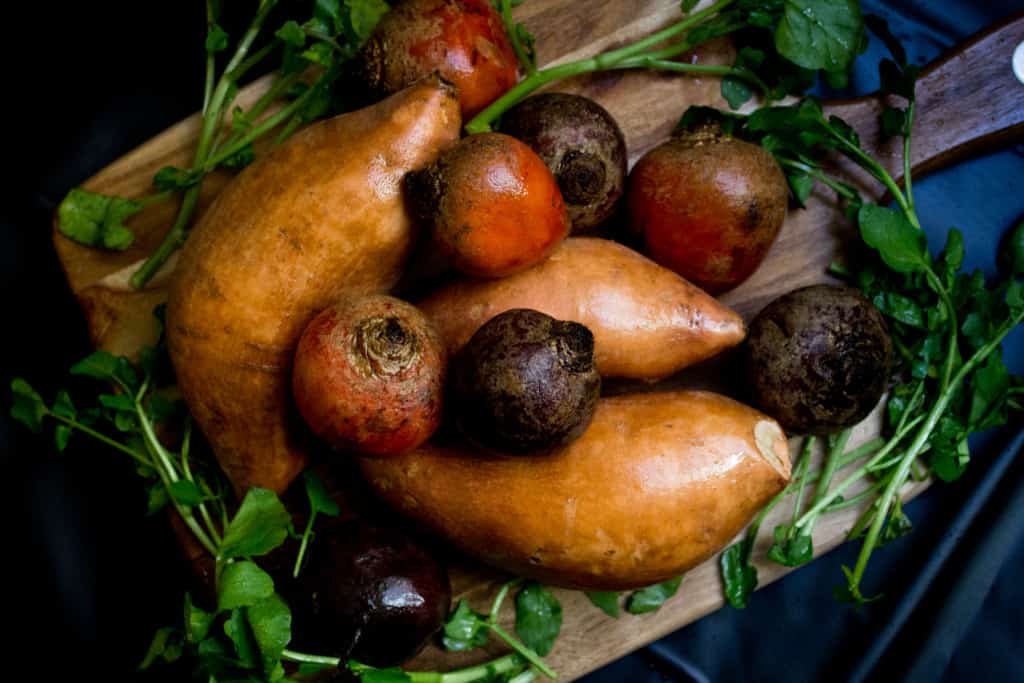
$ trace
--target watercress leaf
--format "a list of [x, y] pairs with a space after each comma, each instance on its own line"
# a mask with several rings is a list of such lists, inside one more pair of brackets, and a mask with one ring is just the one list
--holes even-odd
[[971, 375], [971, 397], [968, 424], [971, 431], [981, 431], [1004, 423], [1007, 419], [1005, 404], [1010, 383], [1010, 375], [999, 354], [994, 352], [988, 358], [986, 362]]
[[529, 65], [536, 68], [536, 41], [535, 37], [526, 27], [521, 21], [515, 25], [515, 31], [516, 37], [523, 49], [524, 55]]
[[187, 189], [201, 181], [203, 176], [202, 172], [196, 172], [171, 166], [165, 166], [156, 173], [153, 178], [153, 184], [159, 191], [179, 191]]
[[329, 43], [323, 42], [318, 42], [313, 44], [303, 51], [300, 56], [308, 61], [325, 67], [329, 67], [333, 64], [334, 58], [333, 48]]
[[124, 225], [123, 221], [143, 208], [142, 203], [133, 200], [104, 195], [75, 188], [63, 199], [58, 208], [58, 229], [65, 236], [84, 245], [114, 250], [125, 250], [134, 242], [134, 233]]
[[265, 599], [274, 593], [274, 586], [273, 579], [267, 573], [254, 563], [250, 561], [237, 561], [228, 564], [223, 570], [218, 590], [218, 611], [225, 611], [252, 605]]
[[921, 308], [914, 300], [895, 292], [890, 291], [877, 293], [872, 299], [873, 304], [885, 315], [906, 325], [921, 329], [926, 329], [926, 324], [924, 314]]
[[1004, 300], [1012, 316], [1019, 316], [1024, 310], [1024, 283], [1020, 280], [1012, 280], [1009, 284], [1005, 293]]
[[247, 492], [239, 509], [225, 530], [220, 550], [223, 557], [230, 558], [258, 556], [268, 553], [284, 542], [291, 524], [291, 517], [274, 492], [266, 489], [252, 488]]
[[786, 177], [794, 198], [800, 207], [805, 207], [807, 199], [809, 198], [815, 185], [815, 178], [807, 173], [800, 171], [787, 171]]
[[881, 129], [884, 136], [889, 137], [903, 137], [907, 135], [907, 127], [908, 119], [906, 110], [894, 107], [886, 107], [881, 114], [880, 119]]
[[171, 497], [178, 503], [184, 506], [189, 507], [197, 505], [203, 502], [204, 498], [202, 493], [196, 484], [190, 480], [181, 479], [170, 484], [169, 489]]
[[213, 54], [220, 52], [228, 48], [229, 42], [229, 37], [226, 31], [216, 23], [210, 23], [208, 27], [207, 36], [205, 42], [205, 49], [208, 53]]
[[305, 45], [306, 35], [299, 23], [293, 20], [288, 20], [275, 32], [275, 36], [285, 43], [297, 48], [301, 48]]
[[367, 40], [380, 20], [390, 9], [389, 5], [383, 0], [345, 0], [345, 7], [348, 12], [349, 23], [356, 43], [360, 45]]
[[891, 60], [885, 59], [879, 63], [880, 89], [880, 94], [894, 94], [913, 102], [915, 96], [915, 90], [916, 80], [919, 74], [919, 69], [915, 66], [907, 66], [902, 68]]
[[732, 109], [738, 109], [745, 103], [750, 100], [753, 95], [753, 91], [744, 81], [732, 76], [727, 76], [721, 80], [720, 90], [723, 97]]
[[305, 490], [310, 504], [311, 511], [330, 516], [336, 516], [341, 512], [337, 502], [331, 497], [324, 482], [314, 471], [307, 469], [303, 474]]
[[274, 680], [272, 673], [280, 666], [281, 654], [291, 639], [292, 616], [289, 607], [278, 594], [274, 593], [267, 598], [247, 608], [246, 612], [251, 629], [261, 654], [264, 672]]
[[562, 621], [562, 608], [558, 600], [540, 584], [535, 582], [528, 582], [516, 595], [515, 603], [516, 611], [515, 630], [525, 644], [541, 656], [546, 656], [551, 650], [560, 632]]
[[675, 595], [684, 577], [680, 576], [636, 591], [629, 596], [626, 603], [626, 611], [636, 615], [656, 611], [669, 599]]
[[960, 420], [948, 414], [942, 416], [930, 435], [928, 440], [931, 447], [929, 455], [929, 464], [936, 476], [947, 482], [955, 481], [963, 474], [970, 459], [966, 428]]
[[776, 541], [768, 552], [768, 558], [779, 564], [790, 567], [796, 567], [808, 563], [813, 557], [813, 545], [811, 537], [805, 533], [788, 534], [784, 532], [780, 535], [779, 530], [788, 528], [781, 525], [776, 530]]
[[486, 616], [473, 611], [465, 600], [460, 600], [456, 608], [449, 616], [444, 626], [442, 641], [445, 648], [450, 651], [464, 651], [480, 647], [487, 643], [489, 635], [486, 620]]
[[907, 535], [912, 531], [913, 527], [912, 523], [903, 511], [901, 502], [898, 498], [879, 538], [878, 545], [882, 546], [897, 539]]
[[892, 33], [888, 24], [880, 15], [868, 14], [864, 16], [864, 22], [868, 29], [881, 39], [898, 64], [902, 67], [907, 64], [907, 60], [906, 53], [898, 38]]
[[234, 153], [227, 157], [221, 162], [221, 166], [232, 169], [240, 169], [244, 168], [253, 162], [255, 158], [255, 153], [253, 143], [248, 143]]
[[137, 376], [129, 361], [122, 357], [117, 357], [104, 350], [97, 350], [70, 368], [70, 374], [78, 376], [86, 376], [97, 380], [117, 382], [130, 389], [136, 388], [138, 383]]
[[592, 604], [597, 607], [610, 617], [615, 618], [619, 618], [620, 612], [618, 601], [620, 596], [620, 592], [610, 591], [589, 591], [584, 593]]
[[42, 421], [47, 413], [47, 408], [41, 396], [21, 377], [12, 380], [11, 387], [13, 402], [10, 411], [11, 417], [25, 426], [35, 434], [39, 434], [42, 429]]
[[733, 608], [742, 609], [748, 606], [750, 599], [758, 584], [757, 568], [749, 563], [750, 549], [750, 542], [746, 539], [730, 546], [723, 552], [720, 558], [720, 566], [724, 587], [726, 600]]
[[962, 266], [965, 254], [964, 240], [961, 231], [956, 228], [951, 228], [947, 234], [946, 242], [942, 251], [937, 257], [935, 265], [936, 274], [947, 282], [947, 287], [953, 283], [955, 276]]
[[134, 414], [135, 410], [135, 405], [133, 399], [125, 394], [100, 394], [98, 398], [100, 405], [114, 412], [125, 412]]
[[146, 515], [153, 515], [162, 510], [170, 503], [170, 498], [168, 494], [167, 489], [163, 482], [158, 480], [150, 483], [147, 488], [147, 506]]
[[901, 212], [892, 209], [871, 204], [865, 204], [858, 213], [858, 223], [863, 241], [878, 251], [886, 265], [897, 272], [906, 273], [926, 270], [929, 266], [925, 233], [913, 227]]
[[187, 642], [193, 643], [197, 643], [206, 638], [215, 619], [216, 615], [206, 611], [196, 606], [193, 601], [190, 593], [186, 592], [184, 603], [185, 629], [185, 638]]
[[775, 33], [776, 50], [787, 59], [804, 68], [817, 70], [836, 71], [846, 70], [860, 50], [863, 37], [863, 20], [857, 0], [785, 0], [783, 16]]
[[1000, 244], [997, 260], [1000, 269], [1010, 274], [1017, 276], [1024, 275], [1024, 221], [1021, 221], [1005, 235]]
[[840, 117], [833, 115], [827, 119], [830, 125], [839, 136], [856, 147], [860, 147], [859, 135], [853, 127]]
[[237, 670], [238, 662], [234, 659], [230, 650], [221, 640], [213, 636], [209, 636], [201, 641], [196, 649], [201, 671], [209, 676], [215, 681], [229, 681], [239, 675]]
[[260, 663], [258, 647], [247, 619], [244, 609], [239, 608], [233, 610], [224, 624], [224, 632], [233, 643], [239, 660], [243, 667], [250, 669], [256, 668]]
[[972, 311], [965, 316], [960, 330], [965, 340], [971, 348], [975, 350], [981, 348], [988, 340], [991, 336], [992, 332], [992, 326], [989, 318], [983, 311]]
[[155, 423], [163, 422], [186, 413], [186, 408], [184, 402], [177, 400], [172, 400], [163, 394], [155, 393], [150, 396], [146, 406], [148, 416]]
[[150, 643], [144, 658], [137, 668], [140, 671], [148, 669], [157, 659], [162, 657], [177, 635], [176, 630], [171, 627], [163, 627], [158, 629]]
[[744, 123], [746, 116], [724, 112], [716, 108], [703, 106], [690, 106], [684, 113], [674, 130], [674, 133], [691, 132], [705, 125], [717, 125], [721, 127], [722, 131], [728, 135], [734, 134]]

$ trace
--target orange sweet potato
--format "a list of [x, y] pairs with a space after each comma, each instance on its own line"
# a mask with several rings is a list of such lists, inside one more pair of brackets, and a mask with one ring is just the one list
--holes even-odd
[[361, 469], [373, 489], [393, 507], [434, 531], [473, 557], [509, 572], [554, 585], [587, 590], [620, 590], [649, 585], [681, 574], [712, 556], [731, 540], [790, 479], [790, 465], [786, 439], [777, 422], [753, 409], [715, 393], [691, 391], [641, 394], [602, 399], [590, 427], [577, 441], [551, 453], [529, 457], [487, 455], [464, 446], [429, 445], [395, 458], [361, 460]]
[[560, 320], [575, 321], [587, 326], [594, 335], [596, 367], [603, 376], [653, 380], [663, 378], [741, 342], [746, 332], [740, 316], [679, 276], [622, 245], [604, 239], [579, 237], [566, 239], [548, 259], [527, 270], [499, 280], [463, 280], [441, 288], [418, 305], [432, 319], [452, 354], [462, 348], [481, 325], [501, 312], [515, 308], [532, 308]]
[[404, 206], [401, 178], [409, 171], [423, 167], [457, 140], [461, 123], [458, 100], [452, 88], [433, 77], [366, 109], [321, 122], [301, 131], [245, 170], [226, 188], [196, 226], [182, 252], [167, 304], [167, 332], [171, 356], [183, 395], [232, 484], [240, 494], [253, 485], [283, 491], [306, 462], [305, 432], [290, 402], [290, 365], [302, 329], [317, 312], [344, 295], [386, 291], [398, 280], [414, 239], [414, 228]]

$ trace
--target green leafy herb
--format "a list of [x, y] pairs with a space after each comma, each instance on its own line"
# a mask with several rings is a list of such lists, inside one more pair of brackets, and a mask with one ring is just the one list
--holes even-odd
[[231, 612], [229, 619], [224, 622], [224, 632], [233, 644], [240, 663], [245, 669], [255, 669], [260, 666], [260, 660], [258, 647], [244, 609], [236, 609]]
[[675, 595], [682, 581], [682, 576], [633, 592], [626, 601], [626, 612], [637, 615], [657, 611], [667, 600]]
[[489, 636], [485, 615], [473, 611], [465, 600], [460, 600], [455, 609], [449, 616], [444, 626], [442, 640], [444, 647], [450, 651], [462, 651], [474, 649], [487, 643]]
[[864, 43], [863, 22], [858, 2], [854, 0], [784, 0], [784, 15], [775, 34], [775, 43], [779, 53], [803, 68], [833, 72], [846, 70], [861, 51]]
[[619, 604], [618, 603], [620, 596], [620, 592], [603, 592], [591, 591], [585, 593], [590, 602], [600, 609], [608, 616], [614, 618], [618, 618], [620, 614]]
[[218, 601], [218, 611], [225, 611], [253, 605], [270, 597], [274, 592], [274, 583], [269, 574], [250, 561], [238, 561], [226, 565], [223, 571], [219, 582]]
[[291, 611], [282, 598], [276, 594], [272, 594], [265, 599], [246, 608], [247, 618], [262, 658], [264, 671], [272, 680], [276, 677], [272, 674], [280, 665], [281, 655], [291, 639]]
[[529, 582], [517, 593], [515, 601], [516, 613], [515, 630], [525, 644], [541, 656], [545, 656], [550, 652], [561, 629], [562, 621], [562, 609], [559, 601], [539, 584], [535, 582]]
[[749, 561], [752, 549], [753, 537], [749, 537], [730, 546], [720, 556], [720, 567], [722, 575], [726, 600], [732, 607], [740, 609], [747, 607], [751, 597], [758, 584], [758, 577], [756, 568], [751, 565]]
[[310, 515], [301, 539], [300, 548], [297, 554], [293, 570], [293, 577], [297, 578], [300, 572], [304, 558], [313, 537], [313, 527], [317, 514], [323, 514], [334, 517], [340, 514], [340, 508], [328, 492], [323, 480], [311, 470], [306, 469], [303, 474], [305, 488], [310, 507]]
[[862, 238], [866, 244], [878, 250], [885, 263], [892, 269], [900, 273], [908, 273], [924, 270], [929, 267], [925, 234], [912, 226], [902, 213], [888, 208], [867, 204], [862, 207], [858, 215], [858, 221]]
[[104, 195], [77, 188], [70, 191], [58, 207], [58, 230], [65, 236], [84, 245], [113, 250], [124, 250], [133, 244], [136, 235], [123, 223], [126, 219], [142, 210], [145, 206], [144, 202]]
[[238, 511], [225, 530], [220, 549], [220, 556], [226, 558], [249, 557], [263, 555], [280, 546], [287, 536], [291, 521], [290, 515], [273, 492], [265, 489], [253, 488], [248, 490]]

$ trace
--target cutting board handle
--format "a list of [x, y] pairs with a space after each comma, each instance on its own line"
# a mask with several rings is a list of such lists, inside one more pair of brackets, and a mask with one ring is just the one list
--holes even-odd
[[[1024, 139], [1024, 84], [1014, 72], [1013, 61], [1015, 51], [1024, 41], [1024, 13], [1018, 13], [970, 38], [925, 67], [918, 81], [911, 155], [914, 175], [919, 175], [1016, 140]], [[862, 133], [862, 146], [872, 153], [899, 179], [902, 175], [902, 141], [882, 138], [877, 119], [885, 103], [874, 96], [830, 104], [828, 111], [846, 119]], [[889, 104], [903, 108], [905, 101], [893, 97]]]
[[1024, 84], [1014, 72], [1013, 62], [1015, 50], [1024, 43], [1024, 13], [1020, 13], [973, 37], [927, 67], [919, 80], [915, 128], [934, 132], [922, 137], [920, 143], [912, 147], [911, 159], [915, 170], [926, 172], [960, 158], [1024, 136]]

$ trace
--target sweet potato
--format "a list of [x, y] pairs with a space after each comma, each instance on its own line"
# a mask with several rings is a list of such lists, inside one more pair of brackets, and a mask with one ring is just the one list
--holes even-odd
[[481, 325], [501, 312], [515, 308], [532, 308], [561, 320], [580, 322], [592, 331], [595, 341], [595, 357], [598, 371], [604, 376], [654, 380], [662, 378], [738, 344], [745, 336], [743, 321], [737, 314], [679, 276], [621, 245], [602, 238], [568, 238], [547, 260], [527, 270], [500, 280], [488, 281], [466, 280], [445, 286], [420, 303], [420, 308], [432, 319], [452, 354], [461, 349]]
[[559, 450], [535, 457], [489, 456], [462, 446], [429, 445], [396, 458], [361, 461], [361, 469], [373, 489], [395, 508], [485, 563], [552, 585], [591, 590], [619, 590], [653, 584], [681, 574], [712, 556], [734, 537], [789, 480], [790, 468], [786, 438], [776, 422], [753, 409], [718, 394], [693, 391], [643, 394], [602, 399], [590, 427], [577, 441]]
[[290, 403], [290, 365], [300, 333], [316, 312], [347, 294], [385, 291], [397, 282], [414, 238], [414, 227], [404, 207], [401, 181], [406, 172], [422, 167], [457, 140], [462, 120], [454, 90], [435, 78], [413, 86], [372, 107], [311, 125], [242, 172], [223, 192], [199, 222], [183, 249], [168, 301], [167, 330], [171, 356], [184, 397], [237, 492], [256, 486], [283, 491], [306, 461], [305, 433]]

